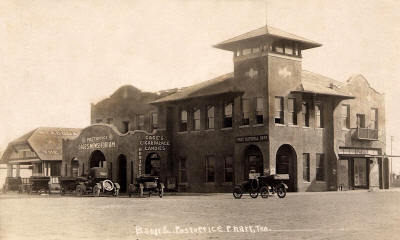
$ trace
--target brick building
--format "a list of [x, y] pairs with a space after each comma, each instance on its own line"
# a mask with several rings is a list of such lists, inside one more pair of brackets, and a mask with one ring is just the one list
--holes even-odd
[[[217, 44], [216, 48], [232, 51], [234, 66], [233, 72], [189, 87], [155, 93], [144, 93], [131, 86], [123, 86], [109, 98], [92, 106], [91, 121], [93, 125], [83, 130], [80, 136], [73, 140], [65, 141], [63, 148], [63, 168], [66, 175], [71, 174], [73, 159], [77, 158], [80, 172], [85, 173], [93, 161], [98, 165], [105, 160], [114, 180], [123, 182], [122, 186], [135, 181], [134, 177], [143, 174], [158, 174], [166, 183], [174, 178], [180, 190], [198, 192], [231, 191], [233, 185], [247, 179], [250, 169], [262, 174], [286, 173], [290, 175], [289, 188], [293, 191], [319, 191], [364, 188], [386, 188], [388, 184], [388, 161], [385, 157], [385, 113], [384, 96], [371, 88], [365, 78], [360, 75], [351, 78], [344, 83], [302, 69], [302, 51], [322, 46], [318, 43], [271, 27], [266, 26]], [[101, 147], [112, 139], [118, 141], [111, 147]], [[125, 160], [119, 160], [122, 153]]]

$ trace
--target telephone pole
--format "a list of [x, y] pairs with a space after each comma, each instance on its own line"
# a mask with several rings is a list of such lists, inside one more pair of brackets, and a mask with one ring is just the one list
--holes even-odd
[[393, 148], [392, 147], [394, 139], [394, 136], [390, 136], [391, 148], [390, 156], [391, 154], [390, 163], [390, 186], [392, 186], [394, 180], [393, 177], [393, 163], [392, 165], [393, 159], [393, 151], [392, 153]]

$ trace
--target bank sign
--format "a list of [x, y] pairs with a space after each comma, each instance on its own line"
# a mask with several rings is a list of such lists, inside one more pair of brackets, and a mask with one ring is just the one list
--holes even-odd
[[248, 136], [240, 137], [236, 137], [236, 143], [244, 143], [257, 142], [268, 141], [268, 135], [257, 135], [255, 136]]

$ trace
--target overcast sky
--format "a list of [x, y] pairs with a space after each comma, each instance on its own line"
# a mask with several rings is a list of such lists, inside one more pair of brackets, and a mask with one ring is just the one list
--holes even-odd
[[[365, 76], [373, 87], [386, 95], [387, 127], [388, 136], [395, 136], [394, 152], [400, 155], [400, 106], [399, 82], [400, 70], [400, 2], [395, 0], [379, 1], [371, 0], [345, 1], [302, 0], [292, 1], [270, 0], [250, 1], [228, 0], [224, 1], [208, 0], [189, 1], [177, 0], [136, 1], [120, 0], [107, 1], [97, 0], [90, 1], [72, 0], [1, 0], [0, 8], [0, 149], [4, 150], [8, 142], [39, 126], [72, 127], [86, 127], [90, 122], [90, 104], [110, 95], [121, 85], [131, 84], [145, 91], [153, 91], [190, 85], [229, 72], [233, 71], [232, 56], [230, 52], [212, 48], [214, 44], [240, 34], [268, 24], [322, 43], [322, 47], [304, 51], [303, 58], [303, 68], [342, 81], [347, 80], [351, 75], [360, 73]], [[391, 149], [388, 141], [388, 154]]]

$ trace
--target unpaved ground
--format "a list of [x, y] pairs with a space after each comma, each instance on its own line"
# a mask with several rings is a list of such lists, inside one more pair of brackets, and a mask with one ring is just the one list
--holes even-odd
[[166, 196], [162, 199], [155, 197], [138, 199], [140, 198], [85, 197], [31, 196], [12, 194], [0, 195], [0, 239], [167, 239], [400, 239], [400, 192], [327, 192], [325, 193], [292, 193], [282, 200], [275, 197], [267, 199], [245, 197], [239, 200], [234, 200], [231, 194], [222, 194], [190, 196]]

